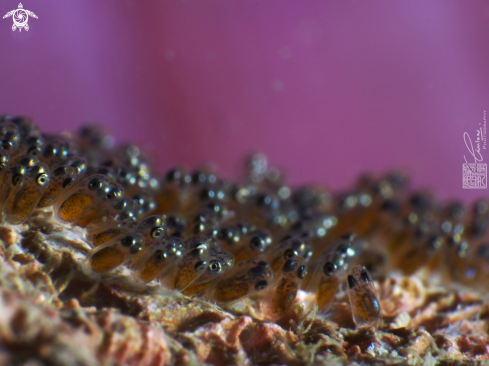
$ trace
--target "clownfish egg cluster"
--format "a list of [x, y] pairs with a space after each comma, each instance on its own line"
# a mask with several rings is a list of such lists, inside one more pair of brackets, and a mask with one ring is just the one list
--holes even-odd
[[87, 266], [95, 273], [104, 273], [126, 265], [137, 280], [145, 283], [156, 281], [187, 296], [200, 297], [224, 307], [246, 299], [255, 299], [266, 310], [265, 320], [276, 321], [288, 314], [300, 290], [312, 294], [320, 314], [326, 314], [331, 307], [339, 290], [344, 288], [349, 298], [354, 322], [359, 327], [380, 327], [383, 313], [372, 281], [394, 270], [409, 275], [421, 270], [437, 271], [445, 281], [480, 286], [489, 275], [489, 246], [485, 244], [489, 217], [489, 201], [479, 200], [468, 210], [457, 201], [439, 205], [428, 192], [409, 192], [407, 178], [398, 171], [379, 176], [364, 174], [350, 190], [334, 194], [319, 186], [309, 186], [293, 189], [288, 186], [281, 171], [268, 165], [266, 157], [260, 154], [251, 155], [245, 162], [242, 181], [233, 182], [220, 178], [214, 166], [207, 164], [191, 172], [184, 166], [173, 167], [163, 174], [155, 172], [150, 158], [135, 145], [113, 146], [113, 139], [97, 126], [85, 126], [76, 134], [44, 135], [29, 118], [5, 116], [0, 118], [0, 213], [2, 222], [15, 225], [27, 222], [34, 211], [51, 209], [60, 225], [84, 227], [87, 241], [92, 248], [86, 259]]

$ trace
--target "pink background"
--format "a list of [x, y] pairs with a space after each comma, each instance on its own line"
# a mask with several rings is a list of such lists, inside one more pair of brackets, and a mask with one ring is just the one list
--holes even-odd
[[[280, 0], [166, 1], [24, 0], [24, 8], [33, 11], [40, 19], [29, 19], [30, 31], [11, 32], [12, 18], [0, 20], [0, 112], [29, 115], [47, 131], [73, 130], [85, 120], [100, 121], [111, 129], [117, 139], [144, 143], [156, 156], [161, 169], [180, 162], [193, 166], [204, 160], [214, 160], [226, 175], [236, 174], [237, 164], [245, 153], [256, 149], [266, 153], [272, 163], [287, 170], [292, 183], [323, 182], [335, 190], [344, 187], [365, 169], [380, 171], [393, 167], [408, 168], [415, 186], [433, 187], [441, 198], [455, 197], [467, 200], [487, 194], [487, 190], [462, 190], [462, 166], [464, 154], [468, 155], [462, 136], [466, 130], [475, 141], [475, 131], [483, 120], [483, 110], [489, 110], [489, 0], [331, 1], [290, 1]], [[17, 0], [3, 0], [0, 4], [0, 16], [18, 7]], [[483, 150], [483, 157], [489, 161], [489, 154]]]

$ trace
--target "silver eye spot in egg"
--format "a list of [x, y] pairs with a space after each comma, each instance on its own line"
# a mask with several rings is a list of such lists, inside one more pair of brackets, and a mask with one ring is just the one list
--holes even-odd
[[94, 178], [90, 180], [88, 184], [88, 188], [93, 191], [98, 191], [102, 189], [103, 185], [102, 181], [98, 178]]
[[53, 175], [56, 176], [61, 176], [67, 174], [67, 167], [65, 166], [60, 166], [53, 171]]
[[136, 244], [136, 240], [133, 236], [129, 235], [128, 235], [121, 239], [121, 244], [125, 247], [130, 247]]
[[218, 260], [212, 260], [209, 265], [208, 268], [209, 272], [214, 273], [218, 273], [221, 271], [222, 267]]
[[23, 174], [14, 174], [12, 178], [12, 184], [15, 186], [20, 185], [20, 182], [21, 184], [23, 178]]
[[345, 244], [347, 243], [340, 245], [337, 250], [337, 253], [341, 254], [341, 256], [346, 257], [346, 256], [351, 257], [355, 255], [355, 251], [352, 247], [350, 243]]
[[293, 271], [296, 264], [297, 263], [293, 260], [287, 260], [283, 266], [282, 269], [283, 272], [287, 273]]
[[304, 251], [305, 249], [305, 243], [300, 240], [294, 240], [293, 244], [292, 245], [292, 249], [296, 251], [297, 252]]
[[177, 182], [181, 179], [182, 175], [182, 171], [181, 173], [178, 169], [172, 169], [167, 172], [166, 177], [167, 182]]
[[107, 200], [112, 201], [116, 199], [122, 197], [122, 190], [117, 187], [113, 187], [115, 188], [112, 188], [107, 192], [106, 197]]
[[4, 141], [1, 142], [1, 148], [5, 150], [11, 150], [14, 146], [13, 142], [4, 140]]
[[326, 262], [323, 268], [323, 272], [328, 276], [332, 276], [336, 270], [337, 269], [336, 265], [330, 262]]
[[[158, 227], [162, 225], [162, 221], [161, 217], [157, 216], [159, 217], [150, 217], [146, 219], [142, 222], [145, 225], [149, 227]], [[136, 196], [132, 198], [136, 200], [139, 202], [140, 202], [138, 198]]]
[[198, 224], [197, 224], [193, 227], [192, 232], [195, 234], [199, 234], [205, 231], [205, 225], [202, 223]]
[[258, 236], [254, 236], [250, 241], [250, 247], [254, 250], [259, 250], [263, 248], [265, 243], [264, 242], [263, 238], [262, 238]]
[[270, 196], [263, 194], [261, 196], [260, 194], [256, 200], [257, 205], [260, 207], [262, 207], [270, 205], [272, 203], [272, 199]]
[[156, 263], [160, 263], [164, 261], [166, 258], [165, 252], [164, 254], [163, 251], [159, 250], [156, 250], [153, 256]]
[[258, 291], [262, 290], [268, 286], [268, 282], [264, 280], [260, 280], [262, 281], [258, 281], [255, 285], [255, 290]]
[[204, 271], [207, 263], [204, 261], [200, 261], [195, 264], [194, 268], [196, 272], [200, 272]]
[[200, 258], [204, 256], [206, 252], [207, 247], [198, 247], [194, 249], [190, 252], [190, 255], [195, 258]]
[[348, 247], [346, 246], [348, 245], [343, 244], [338, 247], [337, 252], [341, 254], [346, 255]]
[[223, 240], [225, 240], [231, 243], [233, 242], [232, 240], [233, 234], [232, 230], [231, 230], [227, 228], [222, 228], [218, 233], [217, 235], [218, 239]]
[[47, 174], [43, 173], [41, 174], [39, 174], [36, 178], [36, 184], [40, 186], [43, 186], [49, 183], [49, 178]]
[[164, 229], [161, 227], [155, 227], [151, 232], [151, 236], [154, 240], [155, 239], [163, 235], [164, 233]]
[[[260, 276], [265, 273], [266, 270], [268, 266], [268, 263], [265, 267], [265, 265], [260, 265], [261, 261], [256, 267], [251, 268], [248, 272], [249, 275], [252, 276]], [[267, 262], [262, 262], [265, 263]]]
[[52, 157], [56, 155], [57, 151], [55, 147], [52, 145], [50, 144], [46, 146], [43, 153], [44, 156], [50, 158], [48, 157]]
[[142, 250], [142, 246], [139, 244], [135, 244], [130, 247], [129, 251], [131, 255], [134, 255], [138, 253]]
[[290, 259], [298, 256], [298, 252], [292, 249], [289, 249], [284, 252], [284, 258], [286, 259]]
[[116, 210], [122, 210], [128, 207], [129, 204], [128, 203], [127, 199], [122, 199], [115, 202], [113, 206]]
[[41, 154], [41, 148], [38, 146], [33, 146], [29, 148], [27, 153], [30, 155], [37, 156]]
[[72, 182], [73, 184], [74, 179], [72, 178], [67, 178], [63, 181], [62, 186], [65, 189], [70, 186], [71, 186]]
[[19, 166], [23, 167], [25, 170], [25, 167], [31, 167], [35, 165], [38, 161], [38, 158], [34, 156], [26, 156], [19, 160], [18, 165]]

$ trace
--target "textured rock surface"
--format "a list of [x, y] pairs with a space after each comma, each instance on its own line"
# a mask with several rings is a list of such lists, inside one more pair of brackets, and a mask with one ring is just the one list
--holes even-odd
[[[383, 325], [379, 331], [355, 330], [346, 296], [340, 293], [327, 319], [314, 317], [314, 309], [306, 313], [298, 303], [290, 313], [276, 324], [253, 320], [250, 316], [227, 312], [212, 304], [162, 289], [156, 285], [143, 285], [135, 282], [126, 268], [100, 276], [87, 271], [83, 261], [90, 247], [83, 241], [83, 231], [62, 228], [52, 221], [49, 212], [38, 212], [27, 224], [20, 226], [1, 226], [0, 232], [0, 364], [57, 365], [186, 365], [210, 364], [221, 365], [241, 364], [248, 365], [285, 364], [289, 365], [363, 363], [388, 364], [456, 364], [471, 360], [489, 360], [488, 318], [489, 306], [481, 295], [466, 289], [449, 289], [425, 286], [419, 277], [403, 277], [393, 274], [377, 284], [384, 317]], [[301, 293], [299, 297], [307, 303], [307, 294]]]

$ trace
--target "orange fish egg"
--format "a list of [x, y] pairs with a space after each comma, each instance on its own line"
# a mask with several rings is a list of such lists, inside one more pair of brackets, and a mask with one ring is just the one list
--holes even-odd
[[365, 267], [357, 264], [350, 272], [347, 279], [348, 287], [348, 295], [352, 311], [353, 319], [357, 327], [369, 327], [378, 328], [382, 320], [382, 317], [380, 305], [374, 285], [369, 274]]
[[99, 273], [107, 272], [116, 268], [122, 264], [130, 260], [142, 250], [144, 242], [141, 237], [128, 233], [118, 238], [113, 239], [102, 245], [95, 248], [88, 254], [87, 259], [89, 266], [94, 272]]
[[267, 262], [253, 259], [236, 264], [232, 270], [222, 279], [218, 279], [214, 285], [208, 291], [208, 297], [223, 305], [232, 303], [261, 291], [268, 287], [273, 278], [273, 272]]

